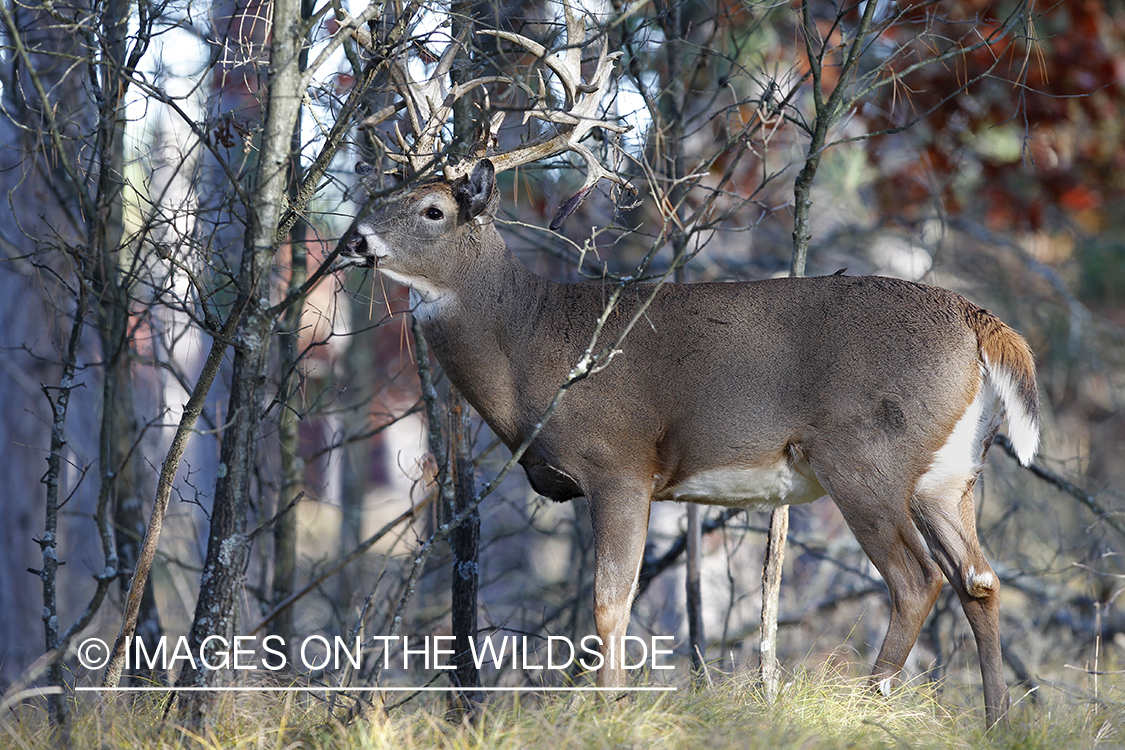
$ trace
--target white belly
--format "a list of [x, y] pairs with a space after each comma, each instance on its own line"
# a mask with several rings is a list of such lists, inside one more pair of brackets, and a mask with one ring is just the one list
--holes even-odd
[[694, 474], [682, 482], [657, 493], [653, 499], [692, 502], [750, 509], [766, 509], [785, 504], [797, 504], [810, 502], [827, 494], [815, 477], [808, 463], [803, 460], [793, 462], [782, 460], [775, 464], [756, 467], [723, 467]]

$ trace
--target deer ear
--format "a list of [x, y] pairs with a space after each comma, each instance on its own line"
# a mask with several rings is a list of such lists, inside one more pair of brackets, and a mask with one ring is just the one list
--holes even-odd
[[487, 159], [481, 159], [473, 168], [472, 172], [453, 186], [453, 194], [460, 207], [462, 215], [465, 220], [471, 220], [483, 213], [488, 207], [493, 193], [495, 182], [495, 169], [491, 161]]

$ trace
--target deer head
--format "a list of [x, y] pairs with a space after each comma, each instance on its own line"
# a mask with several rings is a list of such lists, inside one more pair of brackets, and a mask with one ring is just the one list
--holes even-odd
[[[483, 256], [488, 253], [508, 258], [508, 253], [492, 222], [499, 204], [494, 167], [488, 159], [481, 159], [470, 174], [455, 178], [450, 184], [443, 179], [431, 180], [404, 194], [380, 212], [361, 221], [341, 255], [338, 267], [350, 265], [374, 268], [389, 278], [408, 287], [415, 296], [415, 308], [460, 296], [456, 289], [474, 275], [474, 270], [490, 267]], [[396, 238], [395, 243], [383, 238]]]

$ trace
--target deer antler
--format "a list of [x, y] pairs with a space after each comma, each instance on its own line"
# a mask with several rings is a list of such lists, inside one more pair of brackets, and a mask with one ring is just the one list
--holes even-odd
[[417, 173], [426, 172], [440, 160], [442, 147], [441, 135], [456, 101], [476, 87], [494, 83], [510, 83], [507, 78], [498, 76], [482, 77], [450, 86], [445, 84], [458, 50], [465, 43], [468, 33], [467, 29], [450, 44], [440, 59], [434, 73], [428, 80], [419, 82], [412, 79], [402, 59], [396, 60], [391, 69], [392, 84], [403, 100], [414, 139], [409, 145], [396, 125], [396, 141], [402, 153], [387, 153], [392, 159], [407, 164]]
[[[538, 58], [558, 77], [566, 95], [566, 110], [549, 109], [541, 104], [525, 112], [524, 123], [533, 118], [555, 125], [541, 136], [510, 151], [488, 155], [498, 172], [568, 151], [578, 153], [586, 162], [588, 170], [587, 179], [579, 195], [583, 197], [603, 177], [632, 191], [636, 190], [628, 181], [603, 167], [591, 151], [579, 143], [594, 127], [620, 134], [630, 130], [631, 126], [621, 125], [599, 117], [597, 111], [609, 82], [614, 63], [621, 55], [620, 51], [607, 55], [608, 41], [602, 37], [596, 68], [588, 84], [583, 82], [581, 72], [581, 54], [585, 39], [585, 20], [564, 0], [563, 5], [566, 22], [566, 39], [565, 52], [561, 58], [553, 55], [542, 45], [519, 34], [498, 30], [483, 30], [479, 33], [494, 36], [519, 45]], [[540, 75], [540, 91], [545, 92], [545, 86]]]
[[[558, 77], [566, 96], [566, 109], [552, 109], [539, 102], [525, 113], [524, 122], [534, 119], [551, 124], [539, 136], [511, 150], [497, 153], [493, 148], [506, 113], [497, 111], [483, 126], [474, 151], [476, 158], [489, 157], [498, 172], [569, 151], [579, 154], [587, 164], [587, 178], [581, 190], [565, 204], [552, 226], [560, 224], [603, 177], [635, 192], [631, 184], [603, 166], [589, 149], [579, 143], [593, 128], [600, 128], [616, 133], [624, 133], [632, 128], [598, 116], [598, 109], [611, 77], [613, 66], [621, 53], [608, 54], [606, 38], [602, 39], [595, 69], [589, 82], [583, 82], [581, 66], [586, 30], [584, 18], [575, 12], [568, 0], [563, 0], [566, 28], [565, 52], [559, 57], [537, 42], [519, 34], [500, 30], [483, 30], [478, 33], [503, 39], [526, 49]], [[413, 81], [402, 58], [396, 61], [391, 70], [391, 83], [403, 100], [401, 104], [386, 108], [360, 125], [370, 127], [404, 107], [413, 137], [410, 143], [396, 125], [394, 136], [400, 153], [387, 155], [418, 173], [433, 169], [442, 159], [442, 134], [456, 101], [477, 87], [496, 83], [522, 85], [507, 76], [480, 77], [461, 84], [449, 84], [448, 75], [458, 51], [465, 42], [468, 34], [462, 33], [445, 51], [431, 76], [425, 81]], [[465, 176], [476, 159], [444, 167], [445, 178], [450, 180]], [[540, 73], [540, 94], [547, 92]]]

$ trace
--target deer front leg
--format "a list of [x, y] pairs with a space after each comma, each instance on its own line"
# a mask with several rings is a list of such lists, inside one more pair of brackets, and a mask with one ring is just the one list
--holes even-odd
[[595, 548], [595, 617], [597, 633], [601, 641], [601, 651], [604, 661], [596, 676], [599, 687], [620, 687], [626, 682], [622, 662], [623, 638], [626, 634], [647, 534], [651, 500], [650, 489], [633, 484], [613, 484], [588, 493]]

